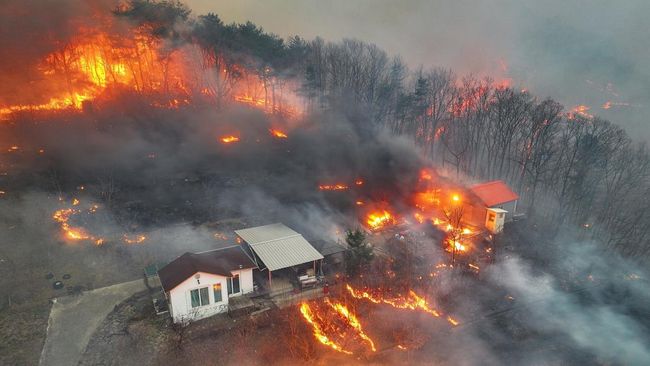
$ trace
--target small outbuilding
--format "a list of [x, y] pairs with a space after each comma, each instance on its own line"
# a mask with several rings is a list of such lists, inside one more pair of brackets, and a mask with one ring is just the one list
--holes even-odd
[[519, 196], [506, 183], [501, 180], [497, 180], [474, 185], [468, 189], [476, 199], [472, 209], [471, 218], [476, 224], [480, 224], [493, 233], [498, 233], [502, 231], [504, 223], [511, 221], [516, 213]]
[[160, 269], [158, 275], [169, 305], [169, 310], [174, 323], [182, 323], [200, 319], [228, 311], [230, 298], [254, 291], [252, 270], [258, 266], [240, 245], [234, 246], [197, 253], [185, 253]]

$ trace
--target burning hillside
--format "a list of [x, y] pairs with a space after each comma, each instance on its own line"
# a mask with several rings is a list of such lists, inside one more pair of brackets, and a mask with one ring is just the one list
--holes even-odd
[[[105, 8], [94, 9], [90, 15], [94, 21], [91, 25], [71, 20], [68, 38], [52, 40], [53, 51], [29, 62], [33, 79], [28, 81], [32, 86], [28, 89], [17, 88], [19, 92], [4, 96], [0, 100], [0, 119], [10, 120], [14, 114], [63, 110], [72, 112], [101, 105], [119, 94], [134, 94], [147, 97], [151, 106], [162, 108], [177, 108], [197, 103], [222, 103], [224, 98], [272, 113], [284, 113], [295, 115], [298, 109], [287, 104], [278, 93], [281, 89], [267, 67], [260, 76], [243, 64], [231, 63], [225, 65], [222, 56], [209, 55], [190, 43], [184, 46], [172, 46], [159, 33], [159, 19], [139, 20], [142, 3], [134, 2], [129, 5], [120, 4], [111, 11]], [[174, 8], [170, 2], [169, 9], [176, 9], [177, 13], [170, 21], [175, 22], [187, 18], [181, 7]], [[191, 33], [183, 37], [192, 38]]]
[[[348, 39], [338, 42], [294, 37], [283, 39], [251, 23], [226, 23], [216, 14], [198, 15], [177, 1], [64, 0], [55, 2], [11, 0], [0, 8], [3, 80], [0, 84], [0, 237], [0, 313], [39, 304], [46, 308], [97, 302], [112, 313], [92, 345], [110, 348], [119, 364], [205, 364], [205, 359], [222, 364], [364, 363], [387, 364], [643, 364], [649, 325], [638, 315], [646, 313], [645, 273], [618, 255], [641, 259], [648, 256], [650, 159], [646, 145], [636, 144], [622, 129], [594, 114], [638, 105], [613, 95], [606, 101], [565, 108], [554, 100], [537, 98], [508, 78], [498, 81], [458, 76], [444, 68], [410, 70], [404, 62], [369, 43]], [[122, 305], [94, 300], [95, 289], [141, 278], [144, 268], [153, 287], [159, 266], [190, 253], [203, 253], [233, 247], [251, 266], [221, 268], [223, 258], [215, 255], [213, 273], [182, 265], [179, 300], [194, 317], [216, 309], [234, 312], [238, 301], [255, 310], [242, 321], [190, 324], [189, 328], [165, 326], [134, 300]], [[247, 241], [234, 233], [242, 228], [261, 227], [274, 222], [287, 223], [311, 248], [311, 261], [272, 270], [247, 251]], [[49, 302], [63, 292], [89, 294], [76, 302]], [[80, 364], [97, 364], [89, 347]], [[173, 295], [161, 289], [155, 310]], [[35, 360], [7, 362], [0, 356], [0, 364], [33, 364]], [[289, 234], [264, 243], [299, 237]], [[94, 312], [83, 309], [78, 318]]]

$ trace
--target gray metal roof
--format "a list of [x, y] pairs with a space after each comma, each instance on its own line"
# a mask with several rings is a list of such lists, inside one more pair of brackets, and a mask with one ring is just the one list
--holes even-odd
[[300, 234], [280, 223], [239, 230], [234, 232], [245, 241], [259, 257], [269, 270], [273, 271], [309, 262], [316, 260], [323, 259], [323, 256]]

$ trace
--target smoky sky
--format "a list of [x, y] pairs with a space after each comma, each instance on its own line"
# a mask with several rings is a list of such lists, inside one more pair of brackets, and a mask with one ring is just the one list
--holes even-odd
[[[337, 1], [286, 0], [269, 2], [252, 0], [233, 1], [213, 0], [187, 0], [196, 15], [210, 11], [217, 13], [227, 22], [249, 20], [280, 36], [299, 35], [308, 39], [318, 36], [334, 41], [344, 38], [355, 38], [376, 44], [393, 55], [401, 55], [411, 67], [449, 67], [461, 75], [470, 74], [512, 79], [514, 86], [527, 89], [542, 98], [550, 96], [569, 107], [582, 104], [592, 107], [589, 112], [611, 120], [627, 129], [634, 138], [650, 139], [647, 116], [650, 88], [650, 24], [646, 21], [650, 10], [650, 2], [643, 0], [616, 2], [600, 0], [580, 1], [489, 0], [485, 1], [450, 0], [432, 1], [423, 0], [405, 1], [375, 0]], [[613, 102], [610, 109], [601, 108], [608, 101]]]

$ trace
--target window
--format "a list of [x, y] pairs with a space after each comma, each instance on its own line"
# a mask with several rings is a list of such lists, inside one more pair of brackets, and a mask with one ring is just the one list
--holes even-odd
[[240, 285], [239, 274], [235, 274], [233, 277], [229, 278], [227, 283], [228, 293], [229, 295], [236, 294], [240, 292]]
[[203, 287], [205, 288], [201, 288], [200, 291], [201, 305], [207, 305], [210, 303], [209, 296], [209, 292], [208, 287]]
[[190, 291], [191, 299], [191, 304], [192, 308], [194, 308], [200, 306], [199, 292], [198, 289], [196, 290], [192, 290]]
[[214, 299], [215, 303], [221, 302], [223, 300], [222, 295], [222, 287], [221, 283], [218, 283], [213, 285]]
[[193, 308], [210, 304], [209, 298], [209, 294], [208, 287], [203, 287], [203, 288], [191, 290], [190, 292], [191, 304], [192, 308]]
[[490, 213], [488, 217], [488, 221], [490, 222], [494, 222], [495, 220], [495, 215], [494, 213]]

